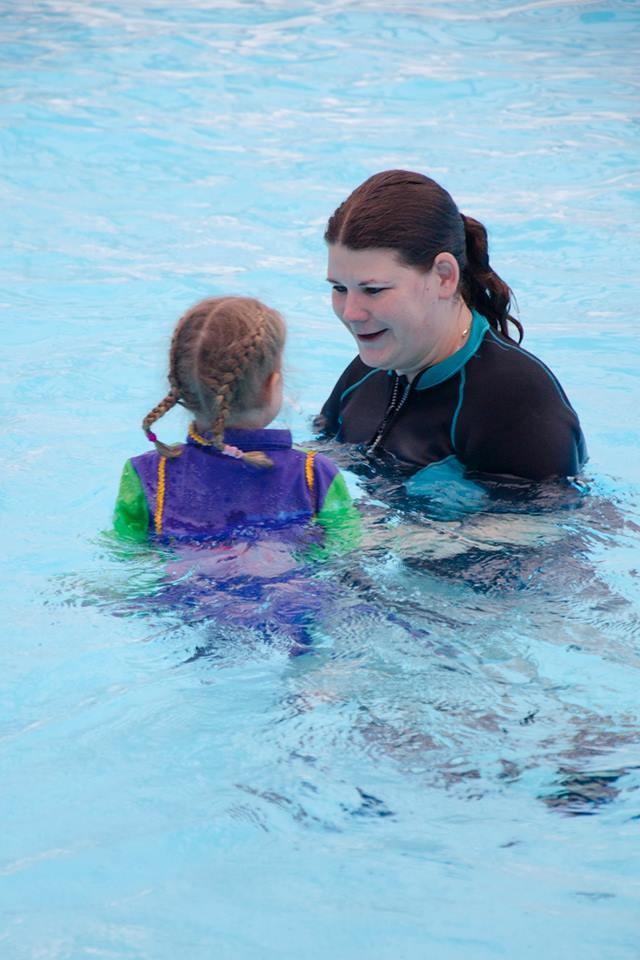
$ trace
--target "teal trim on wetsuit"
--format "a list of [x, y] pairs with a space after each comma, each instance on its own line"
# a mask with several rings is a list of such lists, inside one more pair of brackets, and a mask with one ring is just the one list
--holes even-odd
[[456, 352], [444, 360], [430, 367], [417, 377], [415, 388], [421, 391], [437, 385], [447, 380], [463, 368], [471, 357], [476, 353], [485, 335], [490, 328], [487, 320], [475, 311], [473, 311], [471, 329], [466, 343]]
[[[364, 375], [358, 383], [354, 384], [345, 390], [340, 399], [340, 402], [343, 402], [346, 397], [350, 393], [355, 390], [371, 376], [379, 371], [375, 369], [371, 369], [367, 374]], [[341, 418], [339, 418], [339, 422], [342, 422]]]
[[[547, 375], [555, 387], [559, 398], [568, 410], [573, 411], [557, 379], [550, 369], [532, 354], [528, 354], [530, 360], [536, 363]], [[489, 335], [503, 350], [518, 350], [518, 347], [502, 341], [500, 339], [490, 327], [489, 329]]]
[[[341, 396], [340, 399], [342, 402], [348, 395], [348, 394], [355, 390], [371, 376], [379, 372], [377, 369], [373, 368], [364, 376], [356, 383], [346, 389]], [[392, 371], [387, 371], [390, 373]]]
[[464, 466], [453, 454], [443, 460], [429, 465], [420, 470], [406, 481], [405, 490], [412, 496], [426, 496], [432, 500], [437, 500], [440, 507], [445, 514], [451, 513], [455, 515], [469, 511], [477, 510], [487, 499], [486, 491], [482, 486], [466, 477]]
[[345, 370], [322, 409], [324, 432], [340, 441], [368, 448], [376, 439], [375, 454], [391, 465], [396, 463], [405, 477], [454, 457], [462, 464], [466, 474], [500, 476], [538, 481], [556, 477], [570, 477], [578, 475], [588, 456], [578, 418], [554, 374], [537, 358], [491, 328], [485, 317], [474, 311], [468, 342], [449, 358], [422, 371], [409, 386], [407, 378], [386, 370], [368, 368], [357, 356]]
[[456, 445], [455, 436], [457, 423], [464, 400], [464, 390], [466, 382], [466, 377], [464, 367], [460, 372], [460, 380], [458, 396], [458, 402], [451, 423], [450, 434], [451, 444], [454, 450], [456, 450]]

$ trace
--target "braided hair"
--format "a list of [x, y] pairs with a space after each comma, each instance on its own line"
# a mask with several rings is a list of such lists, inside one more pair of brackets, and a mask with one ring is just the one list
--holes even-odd
[[[168, 446], [161, 442], [151, 430], [151, 425], [178, 403], [194, 414], [200, 422], [209, 424], [212, 445], [225, 452], [224, 431], [228, 416], [240, 414], [259, 405], [265, 381], [279, 366], [285, 335], [284, 322], [279, 314], [255, 299], [240, 297], [207, 298], [188, 310], [179, 321], [173, 333], [169, 354], [169, 392], [147, 415], [142, 422], [142, 429], [161, 455], [169, 457], [180, 456], [182, 446]], [[241, 459], [256, 466], [272, 466], [271, 460], [259, 451], [241, 452]]]

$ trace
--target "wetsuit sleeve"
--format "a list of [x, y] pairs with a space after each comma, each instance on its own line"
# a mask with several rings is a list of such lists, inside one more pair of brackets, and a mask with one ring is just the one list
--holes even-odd
[[502, 475], [538, 481], [559, 477], [576, 476], [586, 461], [586, 446], [577, 416], [557, 380], [544, 365], [529, 355], [526, 363], [520, 362], [519, 376], [506, 377], [493, 389], [489, 406], [486, 397], [465, 397], [464, 410], [459, 420], [460, 436], [465, 449], [464, 460], [468, 470], [494, 475]]
[[128, 460], [123, 469], [114, 514], [114, 531], [119, 537], [140, 542], [147, 540], [149, 524], [149, 511], [142, 484], [138, 475], [130, 460]]
[[335, 436], [340, 430], [340, 415], [343, 395], [350, 385], [357, 381], [356, 365], [364, 366], [357, 357], [344, 371], [335, 385], [329, 397], [325, 402], [320, 413], [314, 420], [314, 426], [318, 432], [328, 436]]

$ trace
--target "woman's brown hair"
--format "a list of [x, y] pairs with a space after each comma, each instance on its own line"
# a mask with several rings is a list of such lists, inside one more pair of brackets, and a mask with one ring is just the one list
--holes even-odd
[[[177, 404], [184, 406], [209, 427], [214, 447], [224, 451], [224, 434], [225, 424], [230, 414], [240, 414], [260, 405], [262, 390], [269, 375], [278, 370], [285, 339], [285, 324], [280, 314], [254, 299], [239, 297], [206, 298], [189, 309], [178, 322], [172, 337], [169, 356], [169, 392], [143, 419], [142, 428], [163, 456], [177, 457], [183, 448], [165, 446], [151, 431], [151, 425]], [[243, 459], [258, 466], [271, 466], [271, 461], [259, 451], [242, 453]]]
[[404, 264], [426, 272], [431, 269], [435, 258], [440, 252], [449, 252], [457, 259], [461, 274], [460, 293], [468, 306], [483, 315], [496, 330], [509, 338], [509, 322], [517, 328], [519, 343], [524, 333], [522, 323], [510, 314], [512, 291], [490, 266], [486, 228], [475, 219], [461, 214], [449, 193], [432, 179], [421, 174], [402, 170], [390, 170], [373, 175], [354, 190], [329, 219], [325, 234], [327, 244], [339, 243], [353, 250], [385, 248], [394, 250]]

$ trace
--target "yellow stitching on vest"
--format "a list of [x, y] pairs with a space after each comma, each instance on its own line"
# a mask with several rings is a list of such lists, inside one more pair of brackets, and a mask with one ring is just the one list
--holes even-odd
[[155, 532], [159, 535], [162, 531], [162, 525], [165, 495], [166, 489], [166, 457], [160, 457], [158, 464], [157, 491], [156, 502], [156, 508], [154, 516]]
[[315, 480], [314, 475], [314, 460], [316, 455], [315, 452], [307, 452], [305, 463], [305, 477], [309, 491], [313, 498]]
[[215, 446], [214, 441], [208, 440], [197, 433], [195, 429], [195, 424], [191, 423], [188, 430], [188, 434], [190, 438], [196, 442], [204, 446]]

